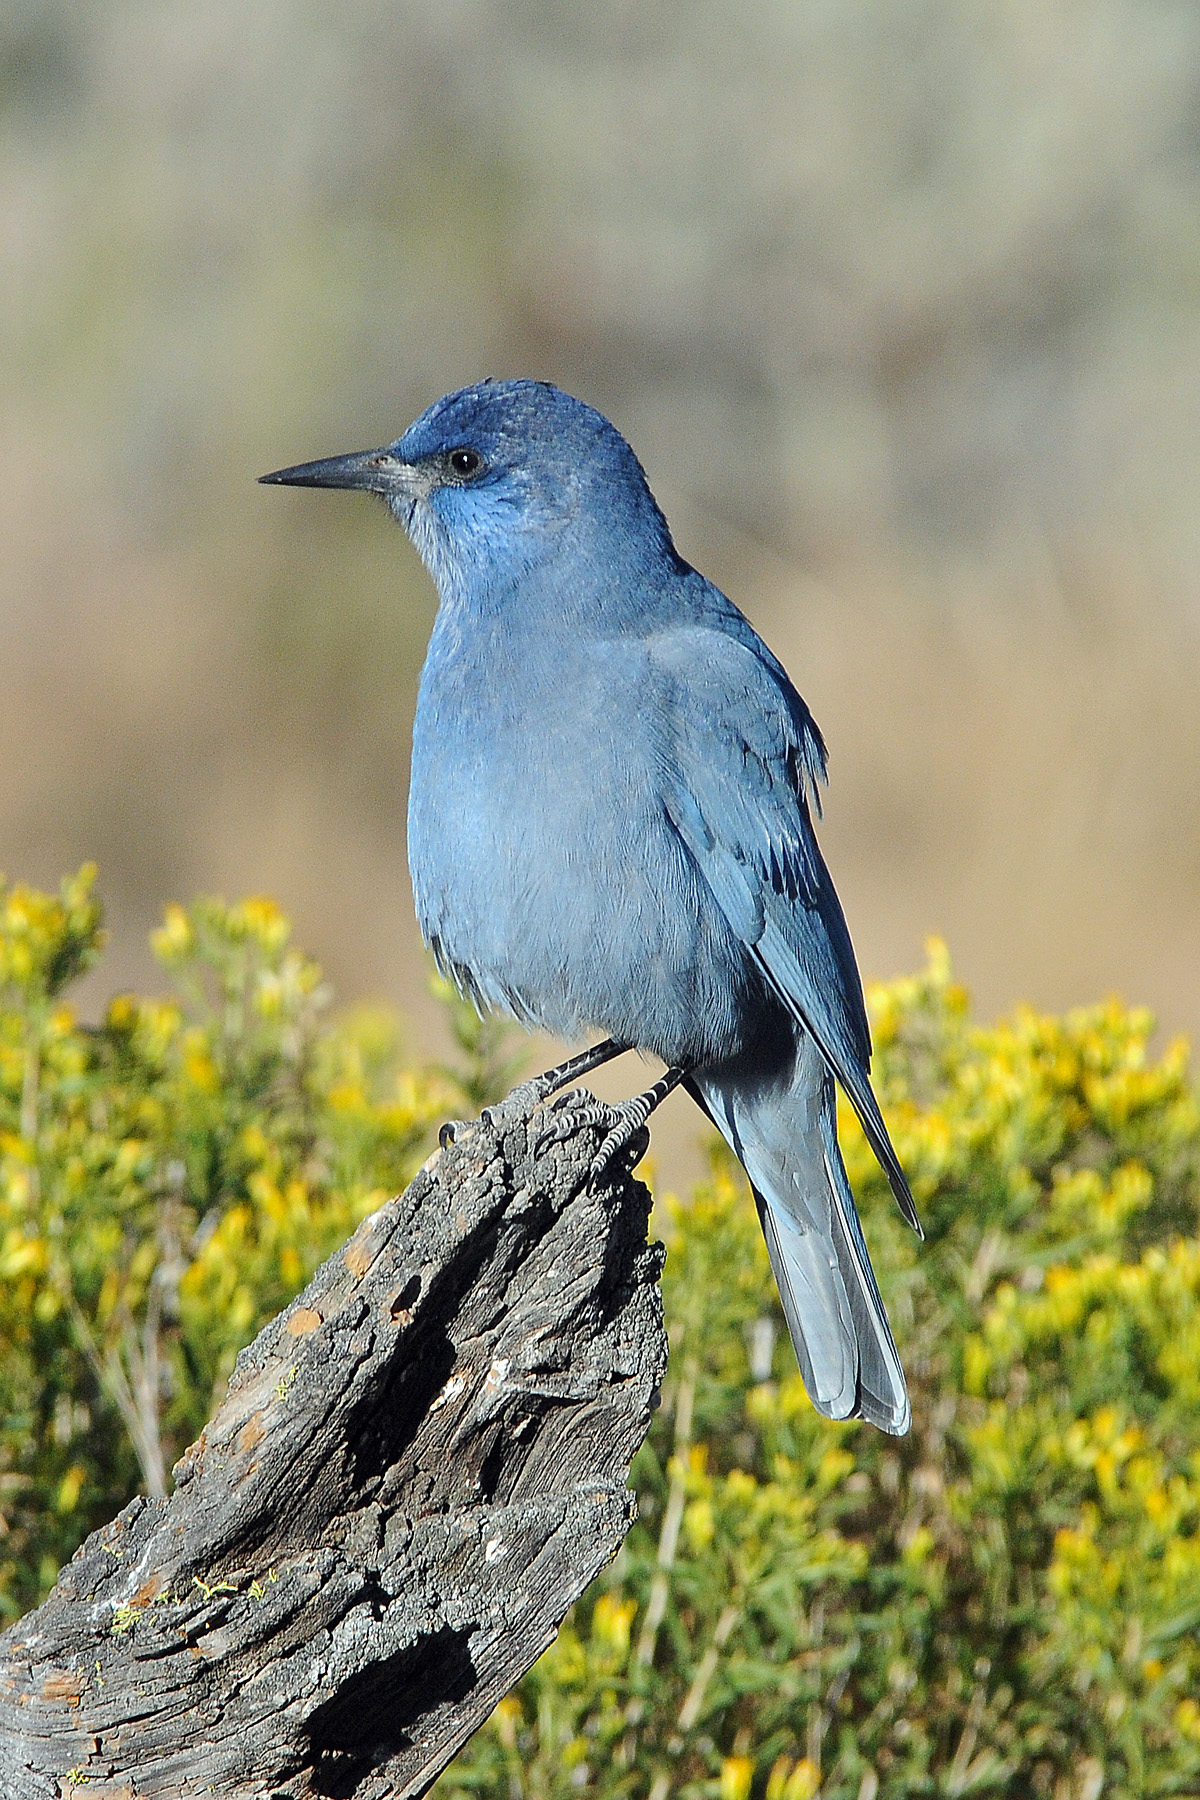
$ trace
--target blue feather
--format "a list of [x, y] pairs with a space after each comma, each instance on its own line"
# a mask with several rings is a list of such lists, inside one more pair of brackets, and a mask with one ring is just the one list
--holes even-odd
[[784, 670], [738, 609], [680, 557], [632, 449], [603, 416], [544, 383], [484, 382], [443, 398], [386, 449], [301, 466], [267, 479], [380, 492], [430, 568], [441, 599], [420, 684], [413, 748], [408, 847], [419, 921], [441, 969], [478, 1003], [571, 1038], [597, 1029], [686, 1073], [688, 1087], [729, 1141], [750, 1175], [799, 1363], [815, 1405], [834, 1418], [862, 1416], [895, 1433], [909, 1427], [905, 1384], [836, 1140], [835, 1080], [849, 1096], [907, 1218], [919, 1229], [911, 1194], [870, 1085], [870, 1032], [849, 932], [812, 828], [827, 763], [821, 734]]

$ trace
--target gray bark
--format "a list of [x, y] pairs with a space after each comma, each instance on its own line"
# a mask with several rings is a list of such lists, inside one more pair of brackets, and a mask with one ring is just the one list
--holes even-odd
[[601, 1130], [588, 1128], [534, 1156], [528, 1094], [520, 1091], [432, 1159], [403, 1195], [374, 1214], [240, 1357], [221, 1408], [177, 1466], [170, 1499], [136, 1499], [80, 1548], [45, 1604], [0, 1636], [0, 1795], [5, 1800], [140, 1800], [218, 1794], [225, 1800], [370, 1800], [420, 1794], [553, 1637], [566, 1611], [619, 1546], [636, 1510], [625, 1477], [656, 1403], [666, 1352], [657, 1282], [662, 1251], [645, 1243], [649, 1195], [620, 1168], [594, 1193], [585, 1179]]

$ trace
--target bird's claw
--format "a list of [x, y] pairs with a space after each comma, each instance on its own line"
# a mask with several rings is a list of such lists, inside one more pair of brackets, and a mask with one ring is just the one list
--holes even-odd
[[589, 1167], [588, 1184], [591, 1189], [597, 1187], [615, 1161], [628, 1154], [629, 1174], [644, 1155], [649, 1145], [649, 1133], [644, 1119], [627, 1116], [623, 1108], [609, 1109], [616, 1114], [616, 1123], [611, 1126]]
[[[468, 1132], [471, 1127], [471, 1121], [453, 1120], [447, 1120], [441, 1126], [438, 1133], [438, 1139], [439, 1147], [444, 1150], [459, 1140], [461, 1136]], [[483, 1116], [485, 1124], [489, 1121], [485, 1112]]]
[[565, 1141], [582, 1129], [601, 1127], [605, 1134], [588, 1170], [588, 1186], [594, 1188], [621, 1155], [636, 1146], [636, 1153], [630, 1168], [644, 1155], [648, 1139], [645, 1107], [633, 1101], [614, 1107], [581, 1090], [574, 1090], [560, 1096], [547, 1111], [549, 1115], [538, 1134], [534, 1149], [535, 1156], [551, 1144]]
[[575, 1089], [558, 1096], [547, 1110], [545, 1120], [535, 1140], [534, 1154], [538, 1156], [549, 1144], [564, 1142], [582, 1128], [609, 1123], [613, 1110], [582, 1089]]

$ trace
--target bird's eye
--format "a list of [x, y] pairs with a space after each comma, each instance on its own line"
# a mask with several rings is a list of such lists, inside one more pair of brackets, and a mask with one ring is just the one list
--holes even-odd
[[467, 447], [450, 451], [448, 460], [450, 468], [454, 474], [460, 478], [468, 478], [476, 473], [482, 466], [483, 458], [474, 450]]

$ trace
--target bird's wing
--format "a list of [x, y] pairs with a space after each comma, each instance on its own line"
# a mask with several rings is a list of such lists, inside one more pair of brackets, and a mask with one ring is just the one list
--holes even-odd
[[915, 1204], [869, 1083], [870, 1037], [862, 989], [845, 919], [812, 830], [811, 807], [816, 782], [824, 776], [824, 747], [812, 717], [775, 659], [757, 640], [697, 625], [656, 634], [647, 647], [664, 687], [662, 773], [671, 821], [699, 866], [729, 923], [752, 951], [772, 987], [807, 1029], [851, 1101], [907, 1220], [920, 1233]]

